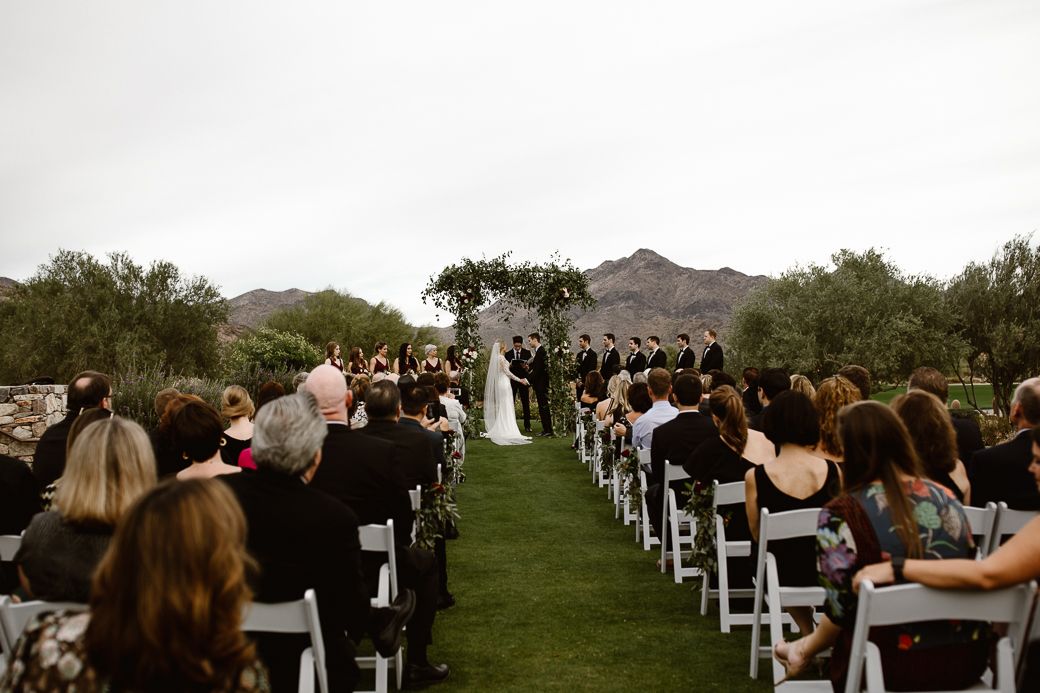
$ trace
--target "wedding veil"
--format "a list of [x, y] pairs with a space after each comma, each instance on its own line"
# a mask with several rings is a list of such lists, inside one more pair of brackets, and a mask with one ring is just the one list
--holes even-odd
[[498, 390], [496, 386], [496, 379], [499, 377], [505, 377], [501, 374], [498, 360], [502, 346], [500, 341], [496, 340], [490, 352], [488, 371], [485, 385], [484, 402], [485, 422], [488, 421], [487, 412], [495, 413], [499, 411], [499, 407], [505, 403], [497, 401], [499, 399]]

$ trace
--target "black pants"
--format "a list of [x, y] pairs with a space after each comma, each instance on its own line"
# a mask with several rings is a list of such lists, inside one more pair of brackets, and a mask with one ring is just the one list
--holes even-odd
[[547, 388], [544, 389], [536, 387], [535, 392], [538, 405], [543, 432], [549, 433], [553, 432], [551, 413], [549, 405], [548, 392]]
[[[408, 547], [396, 549], [395, 553], [397, 566], [399, 587], [411, 589], [416, 593], [416, 609], [407, 629], [407, 639], [410, 646], [418, 646], [424, 648], [432, 642], [432, 629], [435, 616], [439, 585], [437, 561], [433, 553], [423, 549]], [[386, 554], [370, 552], [362, 552], [362, 570], [366, 583], [372, 595], [377, 594], [379, 569], [386, 561]]]
[[510, 380], [513, 396], [514, 403], [518, 394], [521, 401], [524, 420], [524, 428], [529, 430], [531, 426], [530, 422], [531, 418], [530, 412], [529, 387], [515, 381]]

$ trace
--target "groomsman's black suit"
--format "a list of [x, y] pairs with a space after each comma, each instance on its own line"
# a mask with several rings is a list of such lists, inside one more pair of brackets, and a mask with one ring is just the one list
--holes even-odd
[[723, 364], [724, 360], [722, 348], [717, 342], [713, 342], [712, 344], [706, 347], [703, 353], [700, 369], [703, 375], [714, 369], [723, 370]]
[[613, 371], [613, 367], [620, 364], [620, 355], [616, 348], [612, 347], [605, 352], [600, 369], [600, 372], [605, 382], [609, 382], [610, 378], [614, 375]]
[[663, 349], [659, 348], [648, 354], [646, 368], [650, 369], [657, 368], [667, 368], [667, 355]]
[[680, 350], [677, 357], [676, 370], [685, 369], [691, 369], [695, 368], [696, 362], [696, 356], [694, 350], [688, 346]]
[[627, 356], [625, 365], [623, 369], [634, 375], [639, 372], [646, 370], [647, 364], [646, 356], [642, 352], [638, 351]]
[[535, 349], [526, 377], [534, 390], [539, 409], [543, 433], [553, 433], [552, 420], [548, 396], [549, 380], [547, 371], [546, 354], [544, 346], [540, 345]]
[[997, 503], [1005, 501], [1010, 509], [1021, 510], [1040, 510], [1040, 497], [1034, 476], [1028, 471], [1032, 460], [1032, 442], [1030, 430], [1021, 430], [1013, 441], [974, 452], [969, 469], [969, 479], [971, 486], [971, 506], [984, 507], [990, 501]]
[[[527, 349], [521, 348], [518, 353], [515, 349], [506, 350], [504, 356], [510, 364], [510, 372], [519, 379], [528, 379], [528, 371], [521, 363], [517, 363], [516, 358], [526, 362], [532, 358], [531, 352]], [[529, 386], [510, 380], [514, 402], [519, 392], [523, 415], [525, 430], [531, 430], [530, 419]]]
[[578, 383], [576, 387], [576, 398], [580, 400], [583, 392], [583, 384], [589, 372], [596, 371], [598, 358], [596, 353], [591, 347], [584, 350], [579, 350], [576, 356], [578, 362], [577, 375]]

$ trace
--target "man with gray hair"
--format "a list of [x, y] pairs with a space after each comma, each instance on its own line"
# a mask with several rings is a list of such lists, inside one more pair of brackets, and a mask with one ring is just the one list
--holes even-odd
[[971, 506], [985, 507], [988, 502], [1006, 502], [1010, 509], [1035, 511], [1040, 509], [1040, 497], [1034, 476], [1028, 470], [1032, 462], [1032, 441], [1028, 431], [1040, 425], [1040, 378], [1031, 378], [1022, 382], [1015, 391], [1011, 404], [1010, 421], [1017, 429], [1016, 437], [1012, 441], [975, 452], [969, 467], [969, 479], [971, 486]]
[[295, 375], [292, 381], [294, 392], [298, 392], [305, 390], [305, 384], [309, 374], [307, 371], [301, 371]]
[[[341, 691], [353, 690], [360, 676], [351, 639], [358, 640], [369, 630], [378, 651], [391, 657], [401, 645], [401, 630], [415, 609], [413, 592], [404, 589], [392, 608], [371, 610], [368, 590], [362, 577], [357, 515], [348, 507], [308, 485], [321, 463], [326, 427], [314, 396], [304, 392], [268, 402], [257, 414], [252, 441], [252, 452], [256, 473], [227, 475], [223, 479], [236, 494], [248, 523], [247, 549], [260, 565], [258, 580], [253, 586], [256, 601], [273, 603], [301, 599], [307, 589], [315, 589], [326, 655], [329, 688]], [[300, 655], [311, 644], [306, 634], [257, 633], [259, 653], [269, 670], [272, 690], [293, 690], [298, 686]]]

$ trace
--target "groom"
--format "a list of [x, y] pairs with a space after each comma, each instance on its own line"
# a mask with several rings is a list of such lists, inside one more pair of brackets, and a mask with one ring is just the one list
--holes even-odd
[[549, 437], [553, 436], [551, 414], [548, 398], [549, 379], [547, 371], [546, 355], [545, 350], [541, 345], [539, 333], [531, 333], [528, 338], [528, 343], [534, 355], [529, 362], [529, 368], [527, 379], [535, 392], [542, 424], [543, 431], [536, 436], [540, 437]]

